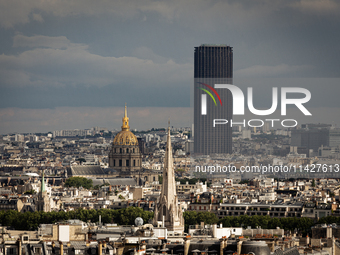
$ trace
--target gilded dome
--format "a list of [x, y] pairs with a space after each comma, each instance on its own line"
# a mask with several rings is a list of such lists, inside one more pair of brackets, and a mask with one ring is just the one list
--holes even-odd
[[138, 145], [138, 141], [136, 136], [130, 131], [120, 131], [115, 137], [113, 141], [113, 145]]
[[129, 130], [129, 119], [127, 116], [127, 109], [125, 105], [125, 114], [122, 120], [123, 124], [122, 127], [122, 131], [119, 132], [115, 137], [113, 141], [113, 145], [138, 145], [138, 141], [136, 136]]

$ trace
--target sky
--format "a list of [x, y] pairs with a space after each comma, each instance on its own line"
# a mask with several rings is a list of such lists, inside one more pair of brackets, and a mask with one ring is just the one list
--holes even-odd
[[[247, 87], [255, 79], [270, 81], [281, 78], [280, 86], [292, 79], [297, 86], [311, 89], [312, 99], [307, 106], [315, 112], [306, 122], [324, 122], [335, 123], [340, 127], [339, 79], [340, 61], [340, 36], [338, 32], [340, 23], [340, 2], [335, 0], [175, 0], [158, 1], [150, 0], [24, 0], [0, 0], [0, 134], [44, 132], [65, 129], [83, 129], [97, 126], [115, 130], [120, 128], [125, 103], [127, 102], [131, 128], [140, 130], [155, 127], [166, 127], [169, 117], [173, 126], [192, 126], [192, 113], [190, 106], [190, 89], [193, 83], [194, 48], [204, 43], [225, 44], [233, 46], [234, 62], [234, 83], [248, 79]], [[271, 96], [259, 92], [254, 100], [260, 108], [270, 106]], [[257, 84], [260, 92], [262, 85]]]

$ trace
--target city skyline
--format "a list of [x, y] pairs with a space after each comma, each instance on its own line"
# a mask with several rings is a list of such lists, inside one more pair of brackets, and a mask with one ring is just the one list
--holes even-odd
[[[234, 82], [244, 78], [292, 78], [302, 77], [313, 80], [301, 82], [300, 87], [313, 89], [309, 109], [316, 108], [313, 113], [313, 122], [335, 122], [339, 125], [338, 82], [339, 72], [339, 37], [335, 32], [339, 23], [340, 3], [333, 0], [291, 1], [241, 1], [197, 1], [189, 0], [184, 2], [143, 0], [139, 1], [98, 1], [94, 4], [77, 0], [72, 5], [57, 1], [42, 3], [37, 0], [29, 0], [23, 5], [16, 2], [0, 1], [0, 46], [0, 133], [21, 132], [45, 132], [49, 130], [84, 128], [98, 126], [119, 129], [121, 109], [125, 102], [132, 108], [138, 109], [141, 116], [132, 116], [139, 125], [134, 128], [141, 129], [164, 126], [168, 118], [177, 126], [189, 126], [188, 117], [191, 113], [190, 104], [190, 91], [194, 69], [192, 48], [203, 43], [221, 43], [234, 46]], [[268, 95], [262, 92], [259, 96], [260, 108], [262, 102], [269, 103]]]

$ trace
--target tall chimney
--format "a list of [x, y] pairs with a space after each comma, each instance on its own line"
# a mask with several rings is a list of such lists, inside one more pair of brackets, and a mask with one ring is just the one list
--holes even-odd
[[22, 245], [20, 237], [18, 240], [18, 255], [22, 255]]
[[99, 241], [98, 246], [98, 255], [102, 255], [102, 243], [103, 242]]
[[60, 246], [60, 254], [63, 255], [64, 254], [63, 249], [63, 243], [61, 242], [59, 242]]

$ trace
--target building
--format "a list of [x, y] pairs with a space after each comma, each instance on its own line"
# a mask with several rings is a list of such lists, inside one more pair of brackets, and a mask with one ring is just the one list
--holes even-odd
[[94, 178], [103, 178], [114, 177], [116, 172], [112, 169], [108, 168], [104, 169], [99, 165], [71, 165], [67, 170], [67, 176], [70, 177], [75, 177]]
[[160, 198], [158, 203], [155, 207], [154, 216], [154, 225], [159, 226], [166, 227], [169, 231], [173, 231], [174, 233], [178, 233], [182, 234], [184, 231], [184, 220], [181, 207], [179, 205], [176, 191], [176, 187], [173, 163], [172, 150], [170, 132], [170, 123], [169, 123], [167, 139], [166, 153], [165, 157], [165, 161], [163, 173], [163, 180], [161, 193]]
[[41, 185], [41, 189], [38, 195], [38, 198], [36, 207], [37, 211], [39, 211], [50, 212], [51, 210], [50, 200], [45, 187], [44, 172], [43, 170]]
[[329, 146], [329, 129], [325, 128], [315, 128], [311, 129], [300, 129], [292, 130], [291, 135], [291, 147], [305, 148], [307, 156], [314, 156], [318, 154], [318, 151], [319, 147], [324, 146]]
[[[232, 84], [233, 70], [233, 52], [232, 47], [226, 45], [202, 44], [201, 46], [195, 47], [194, 62], [194, 144], [194, 153], [199, 154], [207, 155], [215, 153], [232, 153], [232, 128], [228, 125], [217, 125], [213, 128], [213, 119], [232, 119], [232, 97], [231, 92], [227, 89], [214, 89], [214, 84]], [[206, 95], [210, 93], [214, 97], [218, 97], [217, 103]], [[203, 107], [206, 106], [204, 112]]]
[[335, 129], [330, 129], [329, 134], [329, 146], [331, 147], [335, 147], [340, 146], [340, 128], [333, 128]]
[[141, 154], [137, 138], [130, 130], [129, 123], [129, 119], [127, 116], [127, 109], [125, 105], [125, 114], [122, 120], [123, 121], [122, 130], [114, 138], [111, 150], [109, 154], [109, 166], [119, 172], [120, 176], [129, 176], [132, 174], [137, 174], [141, 171], [142, 163], [142, 154]]
[[119, 177], [131, 177], [136, 179], [139, 185], [148, 182], [158, 181], [158, 177], [159, 173], [150, 169], [142, 169], [142, 155], [140, 146], [137, 138], [130, 130], [129, 123], [129, 119], [127, 116], [127, 108], [125, 105], [125, 113], [123, 119], [122, 129], [115, 137], [113, 141], [111, 149], [109, 153], [109, 166], [111, 169], [110, 176]]

